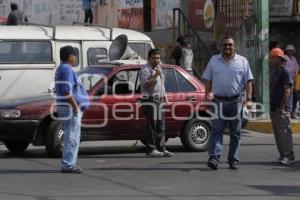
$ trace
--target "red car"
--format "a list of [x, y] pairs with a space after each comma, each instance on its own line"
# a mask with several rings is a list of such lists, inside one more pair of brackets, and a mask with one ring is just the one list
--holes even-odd
[[[141, 98], [140, 88], [139, 71], [142, 65], [110, 64], [94, 67], [87, 67], [79, 72], [81, 80], [84, 86], [88, 91], [91, 104], [89, 108], [85, 111], [82, 121], [82, 141], [113, 140], [139, 140], [143, 141], [143, 137], [146, 121], [142, 111], [140, 102]], [[211, 124], [207, 117], [207, 110], [209, 106], [205, 101], [205, 89], [203, 84], [196, 78], [180, 67], [171, 65], [162, 65], [169, 104], [165, 106], [166, 135], [166, 139], [171, 138], [180, 137], [183, 145], [188, 151], [202, 151], [207, 150], [211, 129]], [[41, 96], [0, 103], [0, 139], [11, 152], [18, 153], [24, 152], [30, 143], [34, 145], [45, 145], [48, 153], [52, 156], [59, 156], [61, 152], [62, 136], [63, 135], [62, 124], [55, 118], [55, 97], [49, 94], [45, 96]]]

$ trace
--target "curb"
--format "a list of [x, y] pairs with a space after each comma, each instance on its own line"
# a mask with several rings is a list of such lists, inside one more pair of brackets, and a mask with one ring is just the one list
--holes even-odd
[[[246, 130], [258, 132], [268, 134], [272, 134], [272, 128], [271, 121], [269, 120], [258, 120], [256, 121], [248, 121], [247, 125], [244, 129]], [[295, 134], [300, 134], [300, 122], [297, 118], [297, 120], [293, 120], [291, 121], [291, 125], [292, 133]]]

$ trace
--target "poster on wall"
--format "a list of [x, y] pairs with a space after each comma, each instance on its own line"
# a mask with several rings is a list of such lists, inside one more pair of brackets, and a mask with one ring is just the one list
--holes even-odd
[[143, 14], [143, 0], [119, 0], [118, 19], [118, 27], [123, 28], [129, 29], [133, 29], [142, 30], [143, 28], [143, 21], [144, 23]]
[[269, 15], [272, 16], [290, 16], [292, 15], [293, 7], [293, 0], [270, 0], [269, 3]]
[[180, 0], [171, 0], [173, 1], [167, 0], [157, 0], [156, 3], [156, 20], [155, 18], [156, 23], [154, 28], [157, 29], [167, 29], [172, 27], [173, 19], [173, 8], [177, 8], [180, 7]]
[[[29, 22], [40, 24], [51, 25], [71, 25], [75, 21], [83, 21], [82, 0], [50, 0], [52, 1], [46, 0], [13, 0], [13, 2], [17, 3], [21, 11], [22, 10], [29, 20]], [[10, 12], [10, 6], [11, 0], [0, 0], [0, 16], [7, 17]]]
[[190, 0], [189, 3], [189, 18], [192, 24], [196, 29], [197, 30], [205, 32], [213, 32], [213, 27], [215, 19], [214, 1], [212, 0]]

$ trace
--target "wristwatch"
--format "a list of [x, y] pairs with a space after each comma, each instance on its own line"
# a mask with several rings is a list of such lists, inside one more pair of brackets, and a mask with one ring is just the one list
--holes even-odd
[[251, 97], [247, 97], [246, 99], [247, 101], [251, 101], [253, 99]]

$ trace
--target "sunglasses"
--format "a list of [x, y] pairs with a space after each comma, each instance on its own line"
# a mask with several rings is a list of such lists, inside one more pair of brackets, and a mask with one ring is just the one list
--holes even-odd
[[223, 47], [230, 46], [230, 47], [234, 45], [233, 43], [223, 43]]

